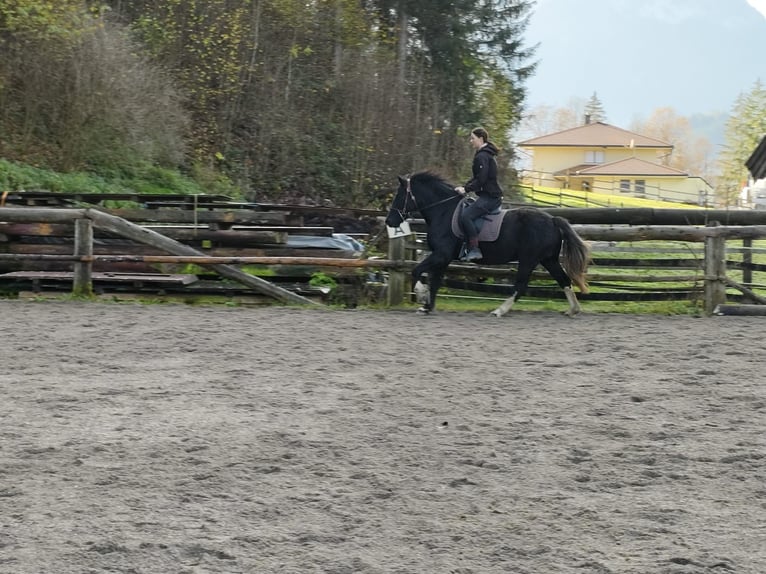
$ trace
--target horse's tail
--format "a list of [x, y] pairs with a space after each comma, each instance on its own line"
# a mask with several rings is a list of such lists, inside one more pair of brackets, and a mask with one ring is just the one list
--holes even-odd
[[587, 268], [590, 261], [590, 247], [576, 232], [567, 220], [558, 216], [554, 216], [553, 220], [555, 225], [560, 231], [563, 243], [562, 252], [563, 260], [563, 264], [570, 278], [583, 294], [589, 292], [586, 276]]

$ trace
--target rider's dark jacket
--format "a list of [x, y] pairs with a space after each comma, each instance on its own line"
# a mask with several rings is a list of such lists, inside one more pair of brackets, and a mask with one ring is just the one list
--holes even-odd
[[472, 167], [472, 178], [464, 185], [466, 192], [473, 192], [478, 196], [486, 196], [494, 198], [498, 198], [502, 197], [503, 191], [497, 180], [497, 170], [498, 172], [496, 157], [498, 150], [492, 142], [488, 142], [475, 152]]

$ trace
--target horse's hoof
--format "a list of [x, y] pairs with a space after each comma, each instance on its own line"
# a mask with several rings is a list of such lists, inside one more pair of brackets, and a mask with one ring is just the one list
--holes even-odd
[[503, 315], [499, 310], [495, 310], [490, 313], [491, 316], [497, 317], [499, 318], [503, 316]]
[[421, 307], [417, 309], [417, 314], [422, 315], [426, 315], [430, 314], [431, 310], [429, 308], [422, 306]]

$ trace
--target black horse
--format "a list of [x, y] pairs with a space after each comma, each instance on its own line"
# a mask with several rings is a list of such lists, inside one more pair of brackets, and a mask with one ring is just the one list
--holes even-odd
[[[585, 275], [589, 261], [589, 248], [566, 220], [532, 207], [523, 207], [505, 211], [497, 241], [481, 242], [480, 247], [483, 255], [482, 264], [495, 265], [518, 261], [518, 270], [511, 294], [492, 314], [498, 317], [505, 315], [517, 300], [526, 293], [531, 274], [537, 265], [541, 264], [564, 290], [569, 304], [567, 315], [574, 316], [582, 310], [572, 289], [573, 281], [584, 294], [588, 292]], [[422, 305], [417, 312], [428, 313], [434, 309], [437, 293], [448, 265], [459, 256], [463, 241], [452, 230], [453, 214], [463, 196], [456, 192], [453, 185], [434, 173], [423, 171], [408, 177], [399, 177], [399, 186], [385, 222], [387, 226], [397, 228], [414, 212], [419, 212], [427, 224], [427, 240], [431, 253], [412, 270], [413, 290]], [[424, 273], [428, 273], [428, 288], [423, 283]], [[559, 260], [561, 254], [564, 269]]]

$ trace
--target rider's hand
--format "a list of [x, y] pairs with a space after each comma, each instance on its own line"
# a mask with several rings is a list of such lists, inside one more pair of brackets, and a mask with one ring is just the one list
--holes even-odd
[[459, 193], [460, 194], [464, 195], [466, 192], [465, 193], [465, 188], [462, 186], [457, 186], [459, 187], [455, 187], [455, 191]]

